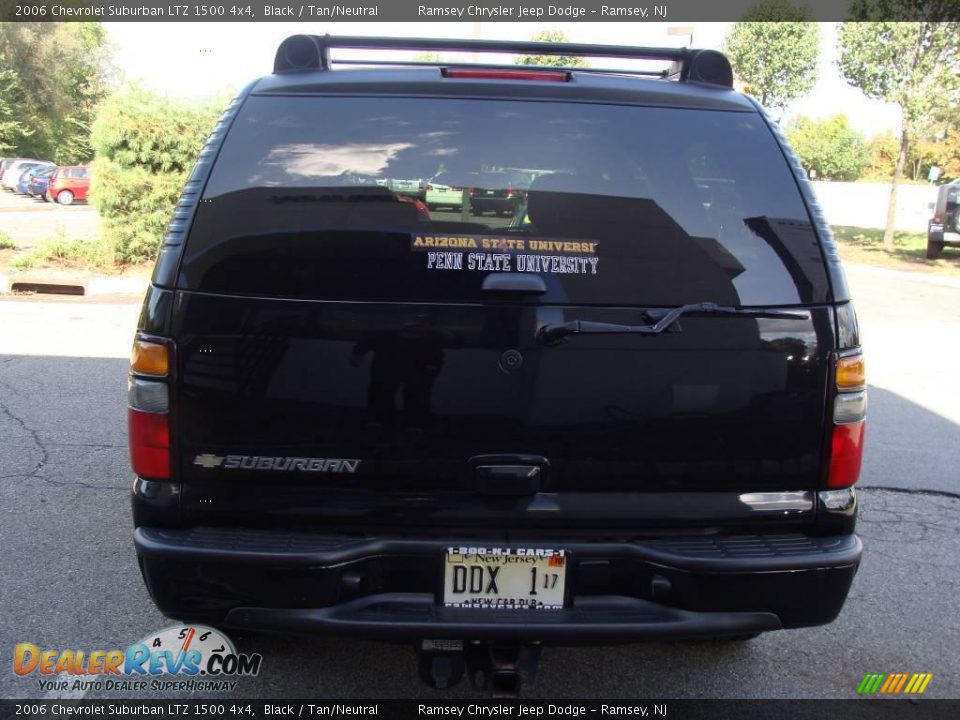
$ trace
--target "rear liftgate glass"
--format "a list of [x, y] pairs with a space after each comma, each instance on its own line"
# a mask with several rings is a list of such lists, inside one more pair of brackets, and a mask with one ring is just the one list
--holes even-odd
[[[520, 556], [518, 548], [561, 550], [546, 543], [489, 535], [491, 526], [548, 535], [552, 528], [635, 533], [662, 526], [704, 527], [764, 518], [737, 499], [744, 493], [820, 490], [824, 408], [835, 342], [823, 256], [792, 176], [768, 126], [753, 112], [493, 100], [252, 96], [245, 102], [222, 148], [188, 239], [179, 280], [177, 402], [184, 511], [225, 523], [244, 516], [282, 528], [399, 528], [477, 538], [483, 552], [445, 554], [443, 602], [489, 602], [491, 579], [506, 600], [554, 605], [564, 592], [565, 554]], [[730, 502], [722, 508], [698, 499], [725, 493]], [[684, 490], [683, 513], [668, 504]]]

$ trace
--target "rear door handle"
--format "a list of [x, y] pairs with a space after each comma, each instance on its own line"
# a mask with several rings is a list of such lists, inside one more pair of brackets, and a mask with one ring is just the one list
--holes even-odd
[[536, 465], [478, 465], [476, 469], [476, 481], [477, 491], [484, 494], [507, 496], [520, 496], [537, 494], [540, 487], [540, 467]]

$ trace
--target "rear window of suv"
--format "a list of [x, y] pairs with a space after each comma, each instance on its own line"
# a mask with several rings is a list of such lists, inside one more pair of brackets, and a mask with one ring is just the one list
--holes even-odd
[[[491, 272], [529, 272], [543, 276], [548, 290], [539, 302], [646, 306], [708, 301], [734, 305], [786, 305], [827, 301], [828, 284], [821, 250], [793, 176], [769, 128], [757, 113], [597, 104], [471, 99], [253, 96], [246, 100], [220, 151], [196, 215], [182, 264], [181, 286], [208, 291], [338, 299], [479, 302], [483, 278]], [[431, 177], [463, 190], [462, 203], [426, 211], [398, 188], [420, 186], [399, 181]], [[517, 188], [521, 195], [510, 216], [472, 209], [469, 196], [485, 186]]]

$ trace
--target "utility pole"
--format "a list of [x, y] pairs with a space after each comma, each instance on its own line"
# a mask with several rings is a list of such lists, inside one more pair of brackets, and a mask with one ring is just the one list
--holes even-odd
[[683, 36], [688, 38], [688, 43], [685, 47], [693, 47], [694, 26], [690, 25], [683, 26], [669, 26], [666, 33], [670, 36]]
[[[475, 39], [481, 39], [481, 22], [477, 21], [473, 23], [473, 28], [472, 37]], [[471, 60], [475, 63], [479, 63], [479, 53], [474, 52]]]

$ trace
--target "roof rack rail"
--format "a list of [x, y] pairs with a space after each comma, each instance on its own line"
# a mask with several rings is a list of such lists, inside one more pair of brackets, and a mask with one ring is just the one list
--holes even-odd
[[[464, 52], [616, 58], [671, 61], [671, 67], [665, 72], [618, 70], [599, 70], [595, 72], [660, 76], [685, 82], [699, 82], [733, 88], [732, 68], [726, 56], [715, 50], [700, 50], [684, 48], [664, 48], [525, 41], [505, 41], [465, 39], [404, 38], [339, 36], [295, 35], [289, 37], [280, 44], [275, 58], [274, 74], [307, 70], [331, 70], [332, 64], [330, 50], [334, 48], [357, 49]], [[376, 62], [367, 60], [357, 61], [343, 60], [345, 64], [413, 65], [448, 66], [452, 63], [405, 62], [390, 60]], [[569, 68], [579, 72], [581, 68]]]
[[669, 76], [670, 70], [629, 70], [609, 68], [551, 66], [508, 65], [502, 64], [466, 62], [443, 62], [392, 60], [360, 60], [353, 59], [341, 61], [349, 66], [402, 67], [440, 67], [445, 70], [450, 69], [509, 70], [540, 70], [545, 72], [564, 73], [579, 72], [583, 73], [600, 74], [637, 75], [646, 77], [665, 78]]

